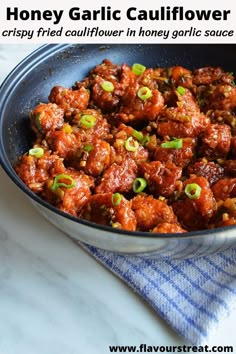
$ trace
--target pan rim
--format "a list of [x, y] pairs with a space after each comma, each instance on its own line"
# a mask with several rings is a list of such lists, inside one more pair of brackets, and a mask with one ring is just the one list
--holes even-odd
[[[176, 234], [166, 233], [153, 233], [141, 231], [131, 231], [116, 229], [109, 226], [97, 224], [83, 219], [77, 218], [58, 209], [42, 199], [28, 188], [20, 179], [14, 170], [8, 158], [3, 144], [2, 133], [2, 128], [4, 108], [7, 102], [7, 93], [14, 87], [14, 83], [34, 66], [40, 63], [44, 59], [61, 51], [72, 46], [84, 46], [84, 44], [45, 44], [36, 49], [19, 63], [7, 76], [0, 87], [0, 164], [7, 174], [20, 190], [37, 203], [54, 213], [73, 222], [87, 226], [95, 230], [98, 229], [102, 231], [117, 234], [120, 236], [129, 237], [147, 238], [161, 240], [168, 238], [175, 239], [191, 239], [199, 237], [203, 237], [216, 235], [225, 232], [227, 233], [236, 229], [236, 225], [227, 226], [211, 229], [207, 229]], [[102, 44], [98, 44], [99, 47], [102, 47]], [[213, 44], [217, 46], [219, 44]]]

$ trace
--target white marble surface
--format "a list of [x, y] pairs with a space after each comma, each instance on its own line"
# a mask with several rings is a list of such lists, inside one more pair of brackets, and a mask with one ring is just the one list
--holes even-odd
[[[38, 214], [29, 201], [17, 187], [11, 182], [4, 172], [0, 168], [0, 354], [104, 354], [109, 353], [109, 345], [138, 345], [142, 343], [149, 345], [180, 345], [184, 343], [143, 301], [118, 279], [82, 250], [72, 241], [45, 220]], [[0, 80], [1, 82], [11, 69], [25, 56], [37, 46], [35, 45], [0, 45]], [[236, 322], [236, 310], [230, 317], [224, 320], [209, 341], [209, 345], [234, 345], [236, 353], [236, 336], [234, 335]]]

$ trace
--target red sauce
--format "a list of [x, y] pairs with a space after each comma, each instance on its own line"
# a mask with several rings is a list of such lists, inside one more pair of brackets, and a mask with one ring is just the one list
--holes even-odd
[[41, 103], [34, 107], [30, 115], [31, 128], [37, 136], [31, 147], [38, 150], [31, 150], [20, 157], [15, 169], [19, 176], [30, 189], [46, 201], [59, 209], [76, 217], [116, 228], [133, 231], [146, 231], [160, 233], [181, 233], [236, 224], [236, 134], [235, 125], [236, 91], [233, 74], [225, 72], [222, 68], [204, 67], [192, 71], [181, 66], [175, 66], [171, 68], [147, 68], [138, 76], [128, 64], [117, 65], [108, 60], [104, 61], [89, 72], [88, 76], [70, 88], [59, 86], [53, 87], [49, 95], [49, 102]]

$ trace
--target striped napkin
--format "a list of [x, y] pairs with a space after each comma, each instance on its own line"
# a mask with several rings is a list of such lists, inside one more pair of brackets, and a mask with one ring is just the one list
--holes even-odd
[[134, 290], [138, 293], [171, 325], [174, 330], [187, 339], [190, 344], [197, 345], [206, 343], [208, 336], [223, 316], [229, 314], [236, 302], [236, 248], [231, 248], [225, 251], [208, 256], [203, 256], [198, 258], [184, 259], [185, 260], [155, 257], [125, 255], [102, 250], [89, 245], [81, 245], [85, 249], [104, 265], [122, 279]]

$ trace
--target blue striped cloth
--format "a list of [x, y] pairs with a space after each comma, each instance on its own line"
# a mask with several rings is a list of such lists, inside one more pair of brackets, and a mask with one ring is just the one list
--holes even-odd
[[106, 251], [91, 246], [83, 245], [83, 247], [99, 261], [123, 280], [138, 293], [182, 336], [194, 345], [207, 343], [207, 339], [212, 329], [216, 327], [222, 317], [230, 313], [233, 305], [236, 301], [236, 248], [232, 248], [220, 253], [193, 259], [173, 260], [166, 258], [155, 257], [124, 255]]

